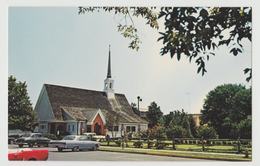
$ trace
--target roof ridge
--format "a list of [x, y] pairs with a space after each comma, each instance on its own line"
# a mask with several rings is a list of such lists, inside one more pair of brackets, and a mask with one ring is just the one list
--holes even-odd
[[[49, 84], [45, 83], [42, 85], [47, 86], [51, 86], [56, 87], [67, 88], [81, 90], [88, 91], [97, 92], [106, 93], [104, 91], [94, 90], [81, 88], [69, 86], [66, 86], [54, 84]], [[122, 93], [115, 93], [115, 95], [125, 95]]]

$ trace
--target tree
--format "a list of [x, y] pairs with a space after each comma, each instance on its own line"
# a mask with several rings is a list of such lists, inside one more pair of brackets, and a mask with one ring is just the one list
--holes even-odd
[[170, 125], [170, 126], [166, 128], [166, 134], [168, 138], [168, 139], [172, 139], [173, 137], [176, 138], [185, 138], [189, 137], [187, 133], [187, 130], [181, 126], [179, 125]]
[[206, 123], [213, 127], [217, 132], [220, 138], [235, 138], [238, 136], [238, 132], [237, 125], [243, 120], [250, 116], [252, 107], [251, 102], [251, 88], [246, 90], [245, 86], [234, 84], [226, 84], [215, 87], [216, 88], [208, 93], [204, 102], [203, 109], [201, 110], [202, 114], [202, 123]]
[[182, 109], [181, 111], [177, 110], [173, 111], [166, 115], [164, 115], [165, 123], [165, 128], [167, 128], [167, 134], [168, 138], [171, 138], [173, 136], [170, 134], [174, 134], [175, 137], [193, 137], [190, 126], [189, 115]]
[[239, 137], [243, 139], [251, 139], [252, 137], [252, 122], [251, 118], [247, 118], [247, 119], [240, 121], [240, 124], [239, 122], [238, 127]]
[[[79, 7], [78, 13], [81, 14], [88, 12], [98, 11], [102, 10], [108, 12], [112, 12], [115, 14], [120, 14], [125, 21], [124, 23], [119, 22], [118, 30], [123, 36], [131, 40], [129, 47], [138, 51], [141, 41], [138, 35], [137, 29], [134, 24], [132, 17], [143, 17], [151, 28], [159, 29], [158, 19], [164, 19], [164, 32], [159, 32], [161, 36], [159, 37], [158, 41], [162, 41], [163, 45], [161, 49], [161, 55], [170, 54], [171, 58], [176, 57], [178, 61], [185, 55], [191, 63], [193, 59], [198, 66], [197, 73], [204, 75], [206, 71], [206, 61], [209, 61], [210, 57], [215, 56], [214, 50], [221, 46], [225, 45], [230, 49], [230, 53], [236, 56], [243, 52], [243, 46], [241, 41], [244, 39], [251, 41], [252, 31], [252, 9], [249, 7], [162, 7], [158, 9], [155, 7], [86, 7]], [[252, 72], [251, 68], [247, 68], [244, 70], [244, 74], [248, 74], [247, 81], [251, 80]]]
[[197, 137], [197, 127], [193, 118], [192, 115], [189, 115], [189, 120], [190, 126], [191, 134], [193, 137]]
[[147, 119], [149, 123], [149, 127], [151, 128], [158, 124], [159, 124], [160, 121], [163, 116], [163, 115], [162, 111], [161, 111], [159, 106], [154, 102], [153, 101], [150, 105], [149, 107], [148, 105]]
[[35, 114], [33, 111], [32, 105], [27, 91], [27, 86], [26, 82], [18, 82], [14, 76], [10, 76], [8, 79], [8, 128], [11, 129], [19, 129], [25, 131], [33, 131], [35, 124]]
[[163, 126], [159, 124], [160, 125], [157, 125], [153, 126], [152, 130], [150, 130], [151, 132], [149, 136], [151, 138], [153, 134], [154, 138], [158, 141], [156, 142], [160, 142], [167, 137], [166, 136], [166, 135], [164, 126]]
[[106, 113], [106, 128], [111, 131], [112, 136], [113, 138], [116, 137], [115, 133], [114, 133], [116, 125], [119, 130], [118, 124], [119, 125], [120, 116], [119, 114], [119, 110], [116, 110], [113, 114], [109, 113]]
[[205, 139], [214, 139], [218, 138], [218, 136], [215, 129], [212, 127], [210, 127], [206, 125], [201, 125], [203, 126], [198, 127], [197, 134], [198, 132], [198, 137], [201, 138], [203, 137]]

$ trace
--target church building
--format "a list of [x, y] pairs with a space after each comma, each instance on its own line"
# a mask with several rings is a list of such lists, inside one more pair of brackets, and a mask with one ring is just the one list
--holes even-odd
[[119, 93], [115, 93], [114, 86], [114, 80], [112, 79], [111, 68], [111, 57], [110, 46], [109, 51], [107, 75], [104, 81], [104, 91], [98, 91], [57, 85], [45, 84], [43, 86], [36, 104], [35, 109], [39, 125], [39, 132], [55, 134], [59, 133], [61, 134], [66, 133], [79, 135], [88, 132], [94, 132], [98, 135], [104, 135], [108, 134], [112, 137], [120, 137], [125, 132], [136, 132], [148, 129], [148, 122], [134, 113], [125, 95]]

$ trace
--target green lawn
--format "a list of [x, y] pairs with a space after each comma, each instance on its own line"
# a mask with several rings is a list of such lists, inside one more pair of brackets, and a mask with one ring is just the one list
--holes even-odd
[[179, 157], [192, 158], [205, 159], [214, 160], [233, 161], [251, 161], [251, 155], [250, 158], [244, 158], [244, 155], [240, 154], [241, 155], [235, 154], [218, 153], [202, 152], [183, 151], [173, 150], [158, 150], [154, 149], [134, 148], [126, 148], [122, 149], [121, 147], [101, 146], [100, 149], [102, 151], [121, 152], [124, 153], [137, 153], [141, 154], [158, 155], [164, 156]]
[[[236, 153], [237, 151], [237, 147], [232, 145], [215, 145], [213, 146], [205, 146], [205, 150], [206, 152], [223, 153]], [[200, 152], [202, 151], [202, 147], [201, 145], [191, 144], [176, 144], [175, 146], [177, 151], [189, 151]], [[169, 140], [167, 143], [169, 144], [165, 147], [165, 150], [172, 150], [172, 145]], [[133, 141], [129, 141], [128, 143], [128, 147], [130, 148], [134, 148], [133, 143], [134, 143]], [[114, 142], [110, 142], [110, 145], [108, 146], [117, 147], [119, 146]], [[107, 146], [107, 142], [102, 142], [101, 145], [103, 146]], [[143, 146], [144, 149], [147, 149], [147, 143], [144, 143]], [[246, 148], [250, 151], [248, 152], [251, 153], [251, 148]], [[243, 146], [242, 148], [243, 152], [245, 149]], [[157, 149], [154, 147], [152, 147], [152, 149]]]

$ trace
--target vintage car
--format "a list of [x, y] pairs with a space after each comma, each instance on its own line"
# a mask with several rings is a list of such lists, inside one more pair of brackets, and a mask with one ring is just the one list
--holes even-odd
[[20, 129], [15, 129], [13, 130], [8, 130], [8, 144], [14, 144], [17, 138], [21, 137], [23, 134], [31, 133], [31, 132], [19, 130]]
[[48, 158], [48, 150], [43, 150], [45, 149], [39, 150], [34, 150], [27, 148], [23, 148], [25, 149], [13, 149], [9, 150], [8, 156], [8, 160], [47, 160]]
[[65, 136], [62, 140], [54, 140], [49, 143], [49, 147], [57, 148], [59, 150], [57, 151], [62, 151], [64, 149], [72, 149], [72, 151], [87, 150], [97, 150], [99, 148], [100, 144], [99, 142], [89, 140], [89, 137], [84, 135], [67, 135], [69, 136]]
[[45, 137], [40, 133], [32, 133], [30, 134], [26, 134], [21, 137], [17, 139], [16, 139], [15, 143], [21, 148], [25, 145], [29, 145], [27, 146], [32, 147], [36, 145], [39, 147], [42, 146], [48, 147], [49, 141], [50, 143], [50, 139], [49, 139]]
[[84, 133], [82, 134], [88, 136], [90, 140], [97, 141], [103, 141], [107, 138], [105, 136], [101, 135], [96, 135], [96, 133], [86, 132], [88, 133]]

